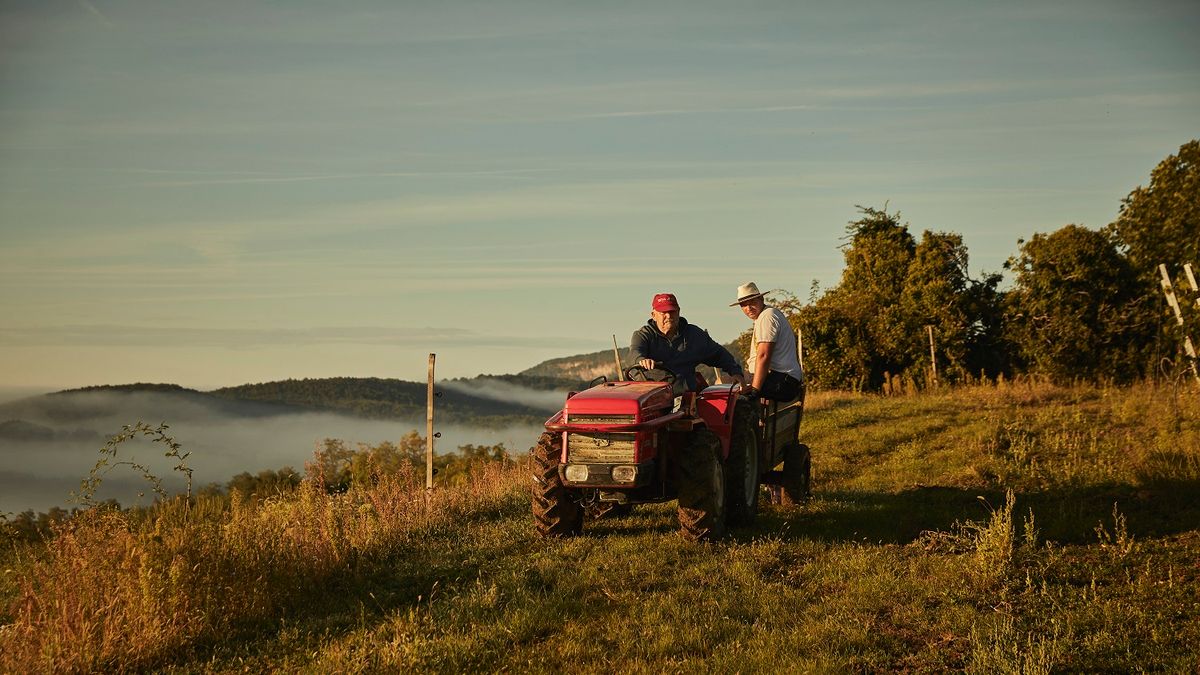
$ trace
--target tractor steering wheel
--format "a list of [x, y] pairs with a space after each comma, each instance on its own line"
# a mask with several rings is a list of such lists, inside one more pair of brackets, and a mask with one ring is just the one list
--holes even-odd
[[678, 379], [675, 374], [665, 369], [648, 369], [636, 364], [625, 369], [624, 372], [625, 379], [629, 381], [650, 381], [665, 382], [673, 386]]

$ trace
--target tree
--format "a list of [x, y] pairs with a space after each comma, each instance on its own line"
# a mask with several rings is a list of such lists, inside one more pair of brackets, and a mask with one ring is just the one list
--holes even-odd
[[[971, 322], [966, 312], [968, 308], [966, 291], [970, 283], [967, 267], [967, 252], [960, 235], [951, 233], [934, 233], [926, 231], [917, 247], [905, 279], [900, 298], [900, 313], [905, 319], [905, 330], [919, 334], [922, 326], [933, 326], [936, 337], [936, 344], [943, 357], [944, 375], [953, 370], [960, 374], [966, 371]], [[924, 369], [931, 367], [929, 353], [922, 340], [910, 340], [905, 343], [908, 347], [907, 361]]]
[[1016, 273], [1015, 287], [1006, 300], [1006, 334], [1029, 369], [1061, 381], [1078, 377], [1127, 381], [1144, 372], [1147, 348], [1154, 331], [1153, 316], [1133, 268], [1106, 233], [1069, 224], [1052, 234], [1035, 234], [1030, 241], [1021, 243], [1020, 252], [1005, 265]]
[[[1193, 140], [1180, 147], [1177, 154], [1168, 156], [1153, 169], [1148, 187], [1136, 187], [1123, 201], [1118, 219], [1109, 226], [1109, 231], [1126, 253], [1141, 283], [1141, 293], [1158, 298], [1153, 304], [1157, 309], [1153, 319], [1156, 325], [1150, 361], [1159, 362], [1166, 356], [1182, 357], [1183, 332], [1177, 329], [1175, 320], [1160, 294], [1158, 265], [1165, 264], [1179, 291], [1184, 291], [1184, 298], [1197, 298], [1183, 282], [1183, 265], [1191, 263], [1196, 273], [1200, 273], [1200, 141]], [[1200, 322], [1193, 302], [1185, 301], [1181, 303], [1188, 332], [1195, 338]]]
[[896, 374], [904, 370], [911, 357], [906, 340], [911, 338], [900, 305], [900, 296], [910, 263], [915, 255], [916, 244], [906, 225], [899, 222], [900, 213], [890, 214], [884, 210], [859, 206], [861, 218], [846, 225], [848, 242], [842, 246], [845, 264], [840, 284], [825, 294], [814, 308], [811, 327], [804, 326], [813, 335], [815, 368], [828, 367], [831, 371], [818, 376], [821, 384], [859, 389], [881, 387], [886, 373]]
[[904, 376], [911, 381], [922, 382], [931, 364], [925, 326], [934, 326], [938, 356], [944, 378], [952, 380], [983, 371], [992, 376], [1008, 366], [1002, 350], [998, 349], [1000, 329], [1000, 275], [986, 275], [982, 281], [970, 278], [967, 249], [958, 233], [924, 231], [918, 244], [898, 214], [859, 206], [862, 217], [847, 226], [848, 241], [843, 247], [846, 265], [840, 283], [799, 311], [798, 322], [806, 338], [806, 373], [812, 386], [878, 390], [887, 376]]
[[1168, 156], [1152, 170], [1148, 187], [1136, 187], [1122, 202], [1118, 219], [1108, 227], [1125, 251], [1138, 276], [1152, 284], [1157, 284], [1158, 264], [1167, 264], [1172, 276], [1179, 275], [1185, 262], [1200, 267], [1200, 140], [1193, 140], [1180, 147], [1178, 154]]

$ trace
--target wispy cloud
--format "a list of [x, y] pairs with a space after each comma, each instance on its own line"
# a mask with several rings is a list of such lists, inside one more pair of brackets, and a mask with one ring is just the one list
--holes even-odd
[[0, 329], [0, 344], [11, 346], [35, 346], [206, 347], [251, 348], [278, 346], [363, 344], [369, 345], [423, 346], [435, 343], [445, 346], [496, 347], [555, 347], [565, 344], [578, 343], [577, 339], [554, 336], [517, 336], [448, 327], [418, 327], [396, 328], [373, 326], [339, 326], [299, 329], [210, 328], [200, 327], [109, 324], [84, 324]]
[[[816, 194], [831, 188], [820, 167], [813, 165], [792, 173], [740, 174], [675, 178], [641, 178], [513, 185], [505, 190], [497, 187], [376, 200], [363, 200], [300, 210], [279, 217], [159, 222], [150, 225], [126, 227], [121, 234], [80, 232], [68, 242], [56, 237], [12, 245], [0, 254], [0, 260], [19, 268], [29, 259], [83, 265], [80, 256], [126, 260], [142, 251], [187, 249], [212, 262], [233, 262], [255, 242], [270, 242], [269, 250], [278, 248], [281, 241], [300, 242], [310, 236], [328, 236], [334, 232], [344, 238], [363, 232], [410, 232], [434, 226], [497, 222], [558, 223], [575, 228], [583, 224], [606, 223], [610, 233], [616, 228], [633, 229], [652, 219], [694, 223], [719, 218], [718, 214], [789, 207], [805, 190]], [[136, 261], [143, 269], [155, 267], [153, 255]], [[439, 238], [440, 246], [472, 243]], [[533, 168], [540, 173], [553, 173], [553, 168]]]
[[769, 113], [811, 110], [816, 106], [806, 105], [780, 105], [751, 108], [708, 108], [649, 110], [633, 110], [595, 113], [579, 115], [579, 119], [598, 118], [642, 117], [686, 115], [741, 113]]
[[235, 172], [223, 178], [195, 179], [135, 183], [127, 187], [189, 187], [209, 185], [232, 185], [329, 181], [343, 181], [365, 179], [392, 178], [431, 178], [438, 179], [472, 177], [520, 177], [551, 171], [547, 169], [511, 169], [505, 170], [451, 171], [368, 172], [337, 174], [285, 175], [265, 175], [239, 176]]

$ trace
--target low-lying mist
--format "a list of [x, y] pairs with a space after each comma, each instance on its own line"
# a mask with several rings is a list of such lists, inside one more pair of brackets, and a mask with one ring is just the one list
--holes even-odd
[[[300, 472], [322, 439], [333, 438], [374, 445], [389, 440], [394, 442], [415, 429], [424, 435], [425, 419], [402, 421], [367, 420], [333, 413], [303, 412], [271, 405], [213, 400], [205, 396], [140, 392], [81, 392], [29, 399], [0, 406], [0, 423], [19, 419], [37, 432], [0, 436], [0, 514], [72, 506], [68, 498], [93, 467], [106, 440], [127, 425], [141, 420], [153, 425], [163, 421], [171, 426], [168, 431], [189, 455], [187, 463], [194, 470], [193, 489], [212, 483], [224, 483], [236, 474], [290, 466]], [[503, 443], [513, 455], [522, 453], [532, 445], [542, 429], [532, 424], [502, 428], [481, 428], [435, 424], [435, 431], [441, 433], [434, 446], [438, 453], [450, 452], [465, 444], [488, 445]], [[183, 477], [163, 455], [163, 446], [139, 438], [119, 445], [117, 459], [145, 463], [170, 491], [183, 491]], [[138, 491], [147, 493], [140, 503], [148, 503], [152, 497], [150, 485], [126, 465], [111, 470], [97, 494], [97, 499], [115, 498], [125, 505], [136, 504]]]
[[500, 380], [491, 380], [483, 378], [478, 378], [464, 382], [450, 380], [438, 382], [438, 387], [478, 397], [507, 402], [517, 403], [546, 411], [547, 417], [562, 408], [566, 397], [565, 392], [560, 391], [531, 389]]

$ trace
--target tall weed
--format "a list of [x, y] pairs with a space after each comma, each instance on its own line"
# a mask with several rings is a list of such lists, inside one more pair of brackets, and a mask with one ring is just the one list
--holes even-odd
[[1049, 675], [1061, 660], [1060, 630], [1057, 625], [1049, 635], [1036, 632], [1023, 632], [1017, 629], [1012, 616], [1007, 615], [987, 626], [973, 626], [971, 632], [971, 659], [966, 672], [979, 675]]

